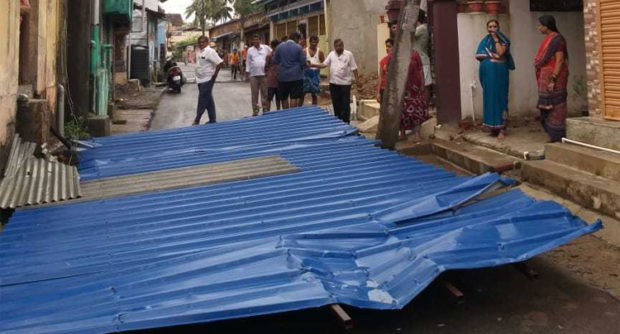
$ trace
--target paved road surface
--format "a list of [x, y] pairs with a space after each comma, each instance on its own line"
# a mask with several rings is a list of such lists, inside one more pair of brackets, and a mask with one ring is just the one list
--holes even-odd
[[[198, 97], [198, 89], [195, 83], [194, 71], [195, 65], [185, 66], [181, 65], [182, 70], [188, 79], [188, 83], [183, 86], [181, 94], [169, 92], [165, 93], [156, 112], [151, 124], [151, 130], [185, 127], [191, 125], [195, 116]], [[232, 81], [229, 69], [223, 69], [220, 73], [214, 88], [214, 97], [216, 105], [217, 120], [221, 121], [237, 119], [251, 116], [252, 113], [250, 89], [249, 84], [238, 81]], [[206, 111], [202, 119], [201, 123], [208, 122]]]

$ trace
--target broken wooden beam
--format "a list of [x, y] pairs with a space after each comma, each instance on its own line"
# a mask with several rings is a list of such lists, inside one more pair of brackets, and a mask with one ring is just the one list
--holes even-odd
[[353, 328], [353, 323], [352, 319], [346, 312], [339, 304], [331, 304], [330, 307], [334, 314], [338, 317], [342, 324], [345, 329], [348, 330]]
[[463, 304], [465, 301], [465, 296], [463, 292], [451, 283], [446, 281], [445, 280], [444, 285], [444, 286], [449, 293], [455, 298], [458, 304]]

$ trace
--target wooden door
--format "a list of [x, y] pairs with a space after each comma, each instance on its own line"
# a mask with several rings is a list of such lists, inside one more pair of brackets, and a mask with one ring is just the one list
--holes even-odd
[[597, 0], [599, 12], [598, 26], [599, 50], [600, 58], [601, 104], [601, 108], [604, 118], [616, 120], [620, 120], [620, 1], [616, 0]]

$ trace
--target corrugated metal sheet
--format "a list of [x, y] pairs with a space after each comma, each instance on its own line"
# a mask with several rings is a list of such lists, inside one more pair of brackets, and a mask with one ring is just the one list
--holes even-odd
[[10, 177], [14, 176], [27, 159], [33, 155], [35, 151], [36, 147], [36, 143], [26, 142], [22, 142], [21, 138], [19, 134], [15, 134], [14, 138], [9, 155], [9, 157], [4, 173], [4, 177]]
[[[228, 130], [229, 146], [213, 135], [219, 127], [209, 126], [97, 140], [102, 146], [90, 152], [93, 175], [119, 173], [131, 155], [140, 166], [131, 170], [154, 170], [159, 164], [190, 165], [209, 160], [225, 160], [224, 150], [230, 159], [256, 151], [263, 155], [277, 153], [301, 169], [299, 173], [104, 200], [17, 211], [0, 236], [0, 292], [5, 302], [0, 303], [0, 330], [6, 333], [73, 332], [102, 333], [203, 322], [302, 309], [336, 303], [378, 309], [402, 308], [444, 270], [486, 267], [522, 261], [602, 227], [599, 221], [589, 226], [557, 203], [536, 201], [516, 189], [488, 197], [491, 192], [511, 184], [493, 173], [474, 178], [460, 177], [409, 158], [375, 147], [372, 141], [349, 135], [351, 128], [314, 109], [289, 111], [220, 125]], [[270, 131], [251, 133], [245, 127], [268, 128], [270, 122], [276, 124]], [[145, 144], [150, 140], [157, 141], [156, 150]], [[208, 149], [203, 152], [193, 151], [197, 145]], [[300, 135], [289, 132], [294, 127]]]
[[188, 167], [177, 168], [160, 171], [143, 173], [88, 181], [81, 184], [83, 194], [82, 201], [115, 197], [125, 195], [143, 193], [196, 186], [229, 182], [299, 172], [300, 169], [279, 156], [265, 156], [267, 157], [252, 158]]
[[[100, 178], [125, 175], [226, 161], [269, 155], [275, 152], [294, 150], [300, 145], [313, 146], [322, 144], [331, 145], [334, 139], [344, 138], [356, 132], [355, 128], [343, 123], [324, 112], [317, 112], [315, 108], [310, 107], [297, 110], [273, 113], [257, 118], [248, 118], [232, 122], [228, 122], [176, 129], [146, 132], [135, 134], [97, 138], [90, 141], [96, 148], [82, 153], [79, 168], [80, 174], [83, 181]], [[359, 141], [357, 145], [370, 145], [367, 141]]]
[[16, 136], [13, 143], [4, 177], [0, 183], [0, 208], [14, 208], [23, 206], [62, 201], [79, 197], [81, 193], [79, 182], [79, 176], [76, 167], [63, 164], [35, 158], [33, 154], [36, 148], [36, 144], [28, 142], [22, 142], [20, 137]]

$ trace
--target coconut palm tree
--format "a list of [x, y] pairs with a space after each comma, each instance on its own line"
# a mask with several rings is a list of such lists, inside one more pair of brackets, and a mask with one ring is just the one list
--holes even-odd
[[205, 36], [206, 31], [206, 27], [208, 16], [207, 2], [204, 0], [194, 0], [191, 5], [187, 7], [185, 11], [186, 19], [189, 19], [193, 14], [194, 18], [194, 23], [200, 25], [202, 32], [202, 36]]
[[203, 37], [206, 33], [206, 28], [207, 24], [213, 24], [219, 21], [231, 19], [233, 10], [229, 5], [228, 0], [193, 0], [192, 4], [186, 8], [186, 13], [185, 11], [186, 19], [194, 15], [194, 21], [201, 26]]

